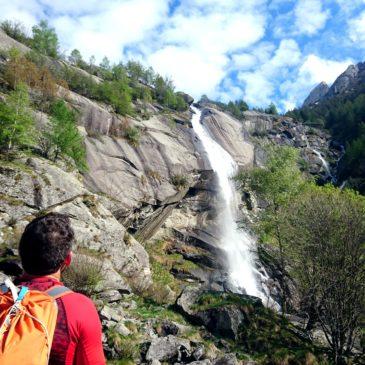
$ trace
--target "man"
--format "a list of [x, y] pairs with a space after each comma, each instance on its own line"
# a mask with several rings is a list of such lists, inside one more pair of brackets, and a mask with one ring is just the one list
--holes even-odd
[[[19, 243], [19, 253], [25, 274], [15, 283], [19, 286], [25, 286], [32, 290], [45, 291], [56, 285], [61, 285], [61, 273], [71, 262], [71, 249], [74, 238], [74, 232], [67, 216], [57, 213], [51, 213], [35, 219], [27, 225]], [[57, 322], [50, 355], [50, 365], [106, 365], [101, 340], [102, 335], [100, 321], [95, 307], [92, 301], [84, 295], [72, 292], [57, 299], [58, 311]]]

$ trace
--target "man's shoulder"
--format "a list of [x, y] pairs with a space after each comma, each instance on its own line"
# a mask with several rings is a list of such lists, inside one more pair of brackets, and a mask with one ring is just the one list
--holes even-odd
[[88, 297], [87, 296], [77, 292], [71, 291], [73, 292], [65, 293], [61, 298], [63, 302], [73, 302], [75, 305], [80, 306], [91, 306], [95, 308], [94, 302]]

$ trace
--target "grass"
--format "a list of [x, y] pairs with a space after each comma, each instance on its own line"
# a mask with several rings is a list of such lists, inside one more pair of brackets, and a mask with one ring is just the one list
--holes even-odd
[[138, 146], [140, 142], [141, 134], [139, 128], [138, 128], [134, 126], [129, 126], [125, 128], [124, 132], [124, 136], [129, 143], [130, 144], [134, 147], [136, 147]]
[[83, 255], [74, 257], [72, 263], [63, 273], [62, 278], [65, 285], [74, 291], [79, 292], [88, 296], [91, 296], [95, 294], [97, 286], [103, 279], [102, 263], [88, 256]]
[[176, 174], [172, 176], [170, 180], [173, 185], [179, 190], [183, 190], [185, 188], [189, 185], [189, 180], [187, 176], [180, 174]]

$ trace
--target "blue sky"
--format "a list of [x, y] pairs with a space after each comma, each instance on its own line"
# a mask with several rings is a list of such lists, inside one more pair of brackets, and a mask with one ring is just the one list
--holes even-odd
[[41, 19], [46, 18], [56, 29], [60, 39], [62, 50], [66, 53], [77, 47], [87, 60], [93, 54], [99, 61], [105, 55], [115, 62], [136, 59], [173, 79], [177, 88], [191, 94], [196, 98], [206, 93], [210, 98], [226, 101], [244, 98], [251, 106], [265, 106], [274, 101], [281, 110], [291, 109], [302, 102], [312, 88], [321, 81], [331, 84], [338, 75], [346, 69], [349, 64], [365, 61], [365, 0], [161, 0], [80, 0], [76, 1], [58, 0], [0, 0], [1, 19], [21, 20], [29, 29]]

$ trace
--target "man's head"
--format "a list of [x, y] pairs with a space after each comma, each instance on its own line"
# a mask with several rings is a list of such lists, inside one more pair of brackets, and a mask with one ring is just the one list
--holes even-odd
[[68, 261], [70, 261], [70, 254], [72, 245], [74, 238], [74, 232], [71, 226], [69, 218], [63, 214], [55, 213], [50, 213], [46, 215], [35, 219], [27, 225], [19, 243], [19, 252], [21, 259], [23, 268], [26, 273], [33, 275], [46, 275], [55, 273]]

